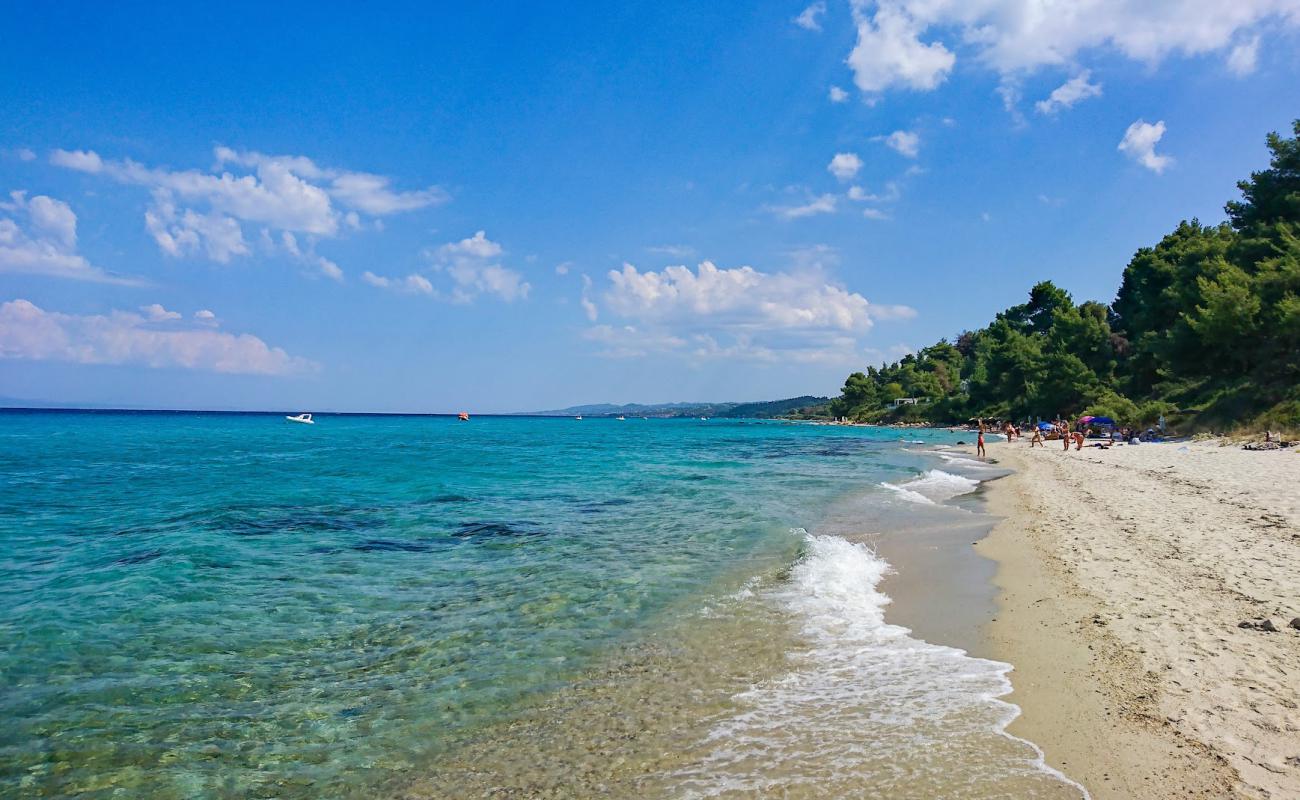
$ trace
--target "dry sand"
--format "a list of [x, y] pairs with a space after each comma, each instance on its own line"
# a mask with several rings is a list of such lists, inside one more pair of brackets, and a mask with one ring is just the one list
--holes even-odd
[[[1063, 452], [1057, 447], [1035, 448], [1021, 442], [989, 445], [989, 455], [1017, 472], [989, 486], [991, 511], [1005, 518], [977, 550], [999, 562], [1000, 609], [988, 632], [994, 655], [1014, 664], [1012, 700], [1024, 710], [1010, 731], [1043, 746], [1049, 763], [1085, 784], [1096, 798], [1300, 798], [1300, 632], [1287, 624], [1300, 615], [1300, 451], [1251, 452], [1214, 443], [1156, 444]], [[1279, 632], [1238, 628], [1238, 622], [1270, 617]]]

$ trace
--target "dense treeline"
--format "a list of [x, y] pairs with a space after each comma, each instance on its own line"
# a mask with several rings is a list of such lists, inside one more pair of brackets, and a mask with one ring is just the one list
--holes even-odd
[[[1271, 166], [1238, 184], [1243, 198], [1226, 204], [1227, 222], [1212, 226], [1186, 220], [1154, 247], [1139, 249], [1128, 265], [1112, 305], [1089, 301], [1077, 305], [1068, 293], [1047, 281], [1034, 286], [1026, 303], [1002, 311], [989, 326], [923, 349], [891, 365], [851, 374], [830, 413], [866, 421], [903, 420], [953, 422], [976, 416], [1026, 419], [1099, 413], [1129, 424], [1147, 424], [1163, 413], [1187, 427], [1300, 426], [1300, 120], [1295, 121], [1292, 139], [1270, 133]], [[930, 404], [889, 408], [890, 401], [903, 397], [930, 398]]]

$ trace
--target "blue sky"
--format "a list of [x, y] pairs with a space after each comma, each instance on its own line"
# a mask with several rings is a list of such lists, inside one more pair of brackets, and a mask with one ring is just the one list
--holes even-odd
[[842, 2], [811, 3], [464, 4], [413, 4], [368, 8], [235, 4], [214, 8], [24, 4], [9, 7], [0, 76], [0, 397], [161, 407], [499, 412], [607, 401], [742, 400], [834, 393], [847, 373], [979, 325], [1047, 278], [1085, 299], [1110, 300], [1130, 255], [1188, 217], [1217, 222], [1239, 179], [1268, 162], [1262, 138], [1300, 114], [1300, 0], [1021, 2], [1017, 0]]

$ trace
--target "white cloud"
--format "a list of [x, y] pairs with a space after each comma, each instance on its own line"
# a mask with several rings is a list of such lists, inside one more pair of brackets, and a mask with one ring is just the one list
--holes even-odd
[[323, 256], [317, 255], [312, 255], [309, 262], [315, 266], [321, 275], [337, 282], [342, 282], [344, 278], [344, 274], [341, 268], [333, 261]]
[[840, 181], [849, 181], [862, 169], [863, 163], [860, 157], [853, 153], [838, 153], [832, 159], [826, 169]]
[[1063, 109], [1067, 109], [1084, 99], [1101, 96], [1102, 88], [1100, 84], [1090, 83], [1091, 71], [1085, 70], [1052, 91], [1047, 99], [1038, 101], [1035, 105], [1037, 113], [1051, 115]]
[[92, 264], [76, 251], [77, 237], [77, 216], [66, 202], [43, 195], [27, 198], [25, 191], [12, 191], [9, 202], [0, 202], [0, 273], [21, 273], [106, 283], [137, 285], [138, 280], [108, 273]]
[[887, 136], [875, 137], [876, 141], [882, 141], [889, 147], [905, 157], [910, 158], [916, 158], [919, 154], [920, 138], [918, 133], [902, 130], [897, 130]]
[[114, 311], [106, 315], [77, 315], [46, 311], [22, 298], [0, 304], [0, 358], [97, 364], [132, 364], [158, 368], [169, 367], [244, 374], [285, 375], [315, 371], [319, 365], [291, 355], [250, 334], [233, 334], [206, 329], [152, 328], [150, 319], [132, 312]]
[[149, 322], [162, 322], [182, 319], [180, 313], [168, 310], [159, 303], [155, 303], [144, 306], [140, 306], [140, 310]]
[[494, 295], [507, 302], [526, 298], [531, 288], [520, 273], [490, 262], [503, 254], [501, 245], [486, 238], [485, 231], [479, 230], [470, 238], [441, 246], [437, 252], [438, 267], [445, 270], [454, 282], [450, 297], [454, 302], [467, 303], [484, 294]]
[[1152, 66], [1173, 55], [1194, 56], [1232, 51], [1227, 57], [1230, 70], [1245, 69], [1252, 64], [1255, 47], [1251, 33], [1268, 27], [1300, 26], [1300, 0], [1038, 0], [1032, 3], [1022, 0], [852, 0], [859, 40], [847, 59], [859, 88], [869, 94], [897, 88], [932, 91], [953, 69], [956, 47], [964, 48], [978, 62], [1006, 78], [1028, 74], [1040, 68], [1074, 65], [1083, 52], [1105, 49]]
[[830, 102], [838, 104], [846, 102], [849, 96], [848, 92], [838, 86], [833, 85], [829, 88], [828, 97]]
[[145, 227], [163, 252], [171, 257], [181, 257], [202, 250], [211, 260], [227, 264], [232, 256], [247, 255], [250, 251], [243, 237], [242, 229], [237, 220], [217, 212], [201, 214], [189, 209], [178, 211], [170, 191], [156, 190], [152, 205], [145, 211]]
[[568, 274], [572, 266], [572, 262], [565, 261], [555, 266], [555, 273], [558, 275], [563, 276]]
[[506, 302], [527, 298], [532, 287], [520, 273], [492, 262], [505, 251], [500, 244], [487, 239], [485, 231], [480, 230], [471, 237], [426, 251], [425, 255], [432, 263], [433, 272], [444, 273], [451, 281], [451, 286], [443, 292], [424, 274], [413, 273], [403, 278], [393, 278], [377, 275], [367, 270], [361, 279], [372, 286], [403, 292], [427, 295], [457, 303], [468, 303], [483, 295], [492, 295]]
[[1163, 120], [1151, 125], [1140, 119], [1128, 127], [1118, 149], [1136, 162], [1158, 174], [1173, 163], [1173, 157], [1155, 153], [1155, 148], [1167, 129]]
[[[68, 204], [43, 195], [37, 195], [25, 204], [32, 226], [52, 238], [64, 248], [70, 250], [76, 248], [77, 238], [76, 230], [77, 217]], [[11, 192], [11, 197], [17, 205], [22, 203], [22, 196]]]
[[827, 213], [833, 213], [837, 207], [837, 197], [832, 194], [824, 194], [817, 197], [810, 198], [808, 202], [801, 205], [771, 206], [765, 206], [766, 210], [785, 220], [792, 220]]
[[50, 154], [50, 161], [54, 165], [89, 173], [96, 174], [102, 172], [104, 168], [104, 163], [100, 156], [93, 151], [69, 151], [57, 149]]
[[434, 295], [435, 291], [431, 282], [423, 276], [417, 273], [413, 273], [403, 278], [390, 278], [377, 275], [369, 271], [365, 271], [362, 276], [363, 281], [373, 286], [414, 294]]
[[219, 323], [215, 313], [207, 309], [201, 309], [193, 313], [193, 318], [200, 324], [212, 326], [218, 325]]
[[1257, 67], [1258, 51], [1260, 37], [1256, 35], [1234, 47], [1228, 57], [1226, 63], [1229, 71], [1238, 76], [1243, 76], [1253, 73]]
[[589, 321], [594, 322], [598, 319], [599, 313], [598, 307], [590, 298], [590, 293], [592, 286], [592, 281], [589, 275], [584, 274], [581, 276], [583, 286], [580, 301], [581, 306]]
[[804, 9], [794, 20], [795, 24], [802, 28], [812, 31], [821, 31], [820, 18], [826, 13], [827, 7], [825, 0], [818, 0]]
[[861, 91], [870, 95], [894, 88], [905, 88], [917, 90], [932, 90], [944, 81], [955, 63], [955, 55], [939, 42], [924, 43], [918, 38], [925, 28], [907, 10], [907, 3], [881, 3], [874, 15], [868, 16], [863, 3], [855, 3], [854, 15], [857, 31], [857, 41], [846, 62], [853, 71], [855, 84]]
[[29, 148], [21, 147], [13, 151], [17, 158], [23, 161], [29, 162], [34, 160], [37, 158], [37, 154]]
[[849, 199], [858, 202], [888, 203], [898, 201], [901, 197], [901, 187], [897, 181], [890, 181], [885, 184], [884, 191], [880, 193], [872, 193], [860, 186], [851, 186], [847, 194]]
[[1027, 125], [1027, 121], [1019, 108], [1019, 103], [1022, 97], [1022, 93], [1019, 83], [1013, 78], [1005, 77], [995, 90], [996, 94], [1001, 98], [1004, 109], [1011, 116], [1014, 126], [1023, 127]]
[[443, 255], [455, 257], [460, 256], [465, 256], [477, 258], [492, 258], [502, 254], [502, 249], [500, 245], [487, 239], [484, 231], [480, 230], [475, 233], [473, 237], [467, 238], [460, 241], [443, 245], [439, 251]]
[[[314, 239], [308, 238], [306, 248], [301, 247], [296, 236], [288, 231], [281, 231], [279, 249], [301, 263], [311, 268], [307, 274], [312, 277], [325, 277], [340, 283], [344, 280], [343, 270], [333, 261], [316, 253], [314, 247]], [[277, 249], [275, 243], [271, 238], [268, 231], [263, 229], [263, 244], [273, 252]]]
[[[587, 337], [606, 346], [605, 355], [642, 355], [652, 352], [667, 352], [694, 358], [726, 356], [766, 360], [778, 356], [803, 361], [838, 359], [853, 352], [855, 339], [870, 329], [876, 319], [911, 317], [915, 312], [902, 306], [878, 306], [828, 280], [820, 267], [804, 268], [794, 272], [764, 273], [747, 266], [725, 270], [706, 260], [695, 270], [680, 265], [659, 271], [641, 271], [629, 264], [608, 273], [609, 286], [601, 297], [602, 310], [622, 321], [589, 329]], [[830, 248], [818, 248], [819, 259]]]
[[492, 294], [507, 302], [526, 298], [531, 288], [530, 284], [524, 281], [519, 273], [497, 265], [487, 265], [462, 262], [448, 266], [447, 271], [456, 284], [452, 292], [452, 299], [457, 302], [470, 302], [481, 294]]
[[[447, 194], [437, 186], [415, 191], [394, 191], [391, 178], [369, 173], [322, 167], [304, 156], [272, 156], [218, 146], [214, 151], [216, 163], [211, 171], [193, 169], [183, 170], [149, 167], [129, 159], [107, 160], [93, 151], [53, 150], [49, 160], [55, 165], [150, 189], [152, 200], [145, 213], [146, 228], [164, 253], [176, 257], [201, 253], [218, 263], [252, 253], [243, 236], [243, 224], [261, 225], [278, 232], [314, 237], [334, 237], [344, 230], [362, 230], [361, 213], [377, 218], [446, 202]], [[302, 257], [322, 274], [339, 280], [343, 274], [333, 262], [316, 255], [310, 243]], [[231, 168], [240, 168], [245, 174], [232, 173]]]
[[865, 218], [881, 221], [892, 219], [886, 212], [876, 208], [865, 208], [862, 213]]

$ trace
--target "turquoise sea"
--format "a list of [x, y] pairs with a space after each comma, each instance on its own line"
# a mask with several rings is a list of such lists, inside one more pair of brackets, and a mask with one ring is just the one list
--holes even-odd
[[[0, 412], [0, 795], [8, 797], [361, 797], [407, 793], [446, 762], [520, 727], [535, 709], [590, 678], [590, 670], [697, 609], [726, 614], [727, 602], [750, 597], [790, 632], [790, 650], [759, 676], [703, 719], [701, 754], [655, 784], [664, 795], [699, 796], [770, 790], [796, 776], [746, 783], [759, 749], [779, 761], [773, 741], [755, 741], [748, 708], [798, 714], [799, 697], [760, 694], [799, 673], [800, 658], [836, 659], [839, 639], [857, 659], [874, 646], [902, 681], [933, 681], [960, 718], [1005, 744], [1004, 666], [917, 641], [879, 617], [886, 601], [874, 588], [888, 567], [865, 546], [812, 535], [836, 507], [876, 525], [942, 504], [978, 485], [925, 450], [959, 438], [949, 433], [890, 430], [745, 421], [402, 417], [317, 415], [315, 426], [287, 424], [281, 415], [194, 413]], [[1024, 743], [1016, 742], [987, 778], [988, 797], [1020, 780], [1051, 796], [1062, 787]], [[920, 722], [891, 707], [893, 683], [855, 700], [886, 721], [915, 736]], [[885, 667], [844, 661], [857, 685]], [[808, 605], [841, 592], [832, 610]], [[837, 769], [855, 769], [851, 746]]]

